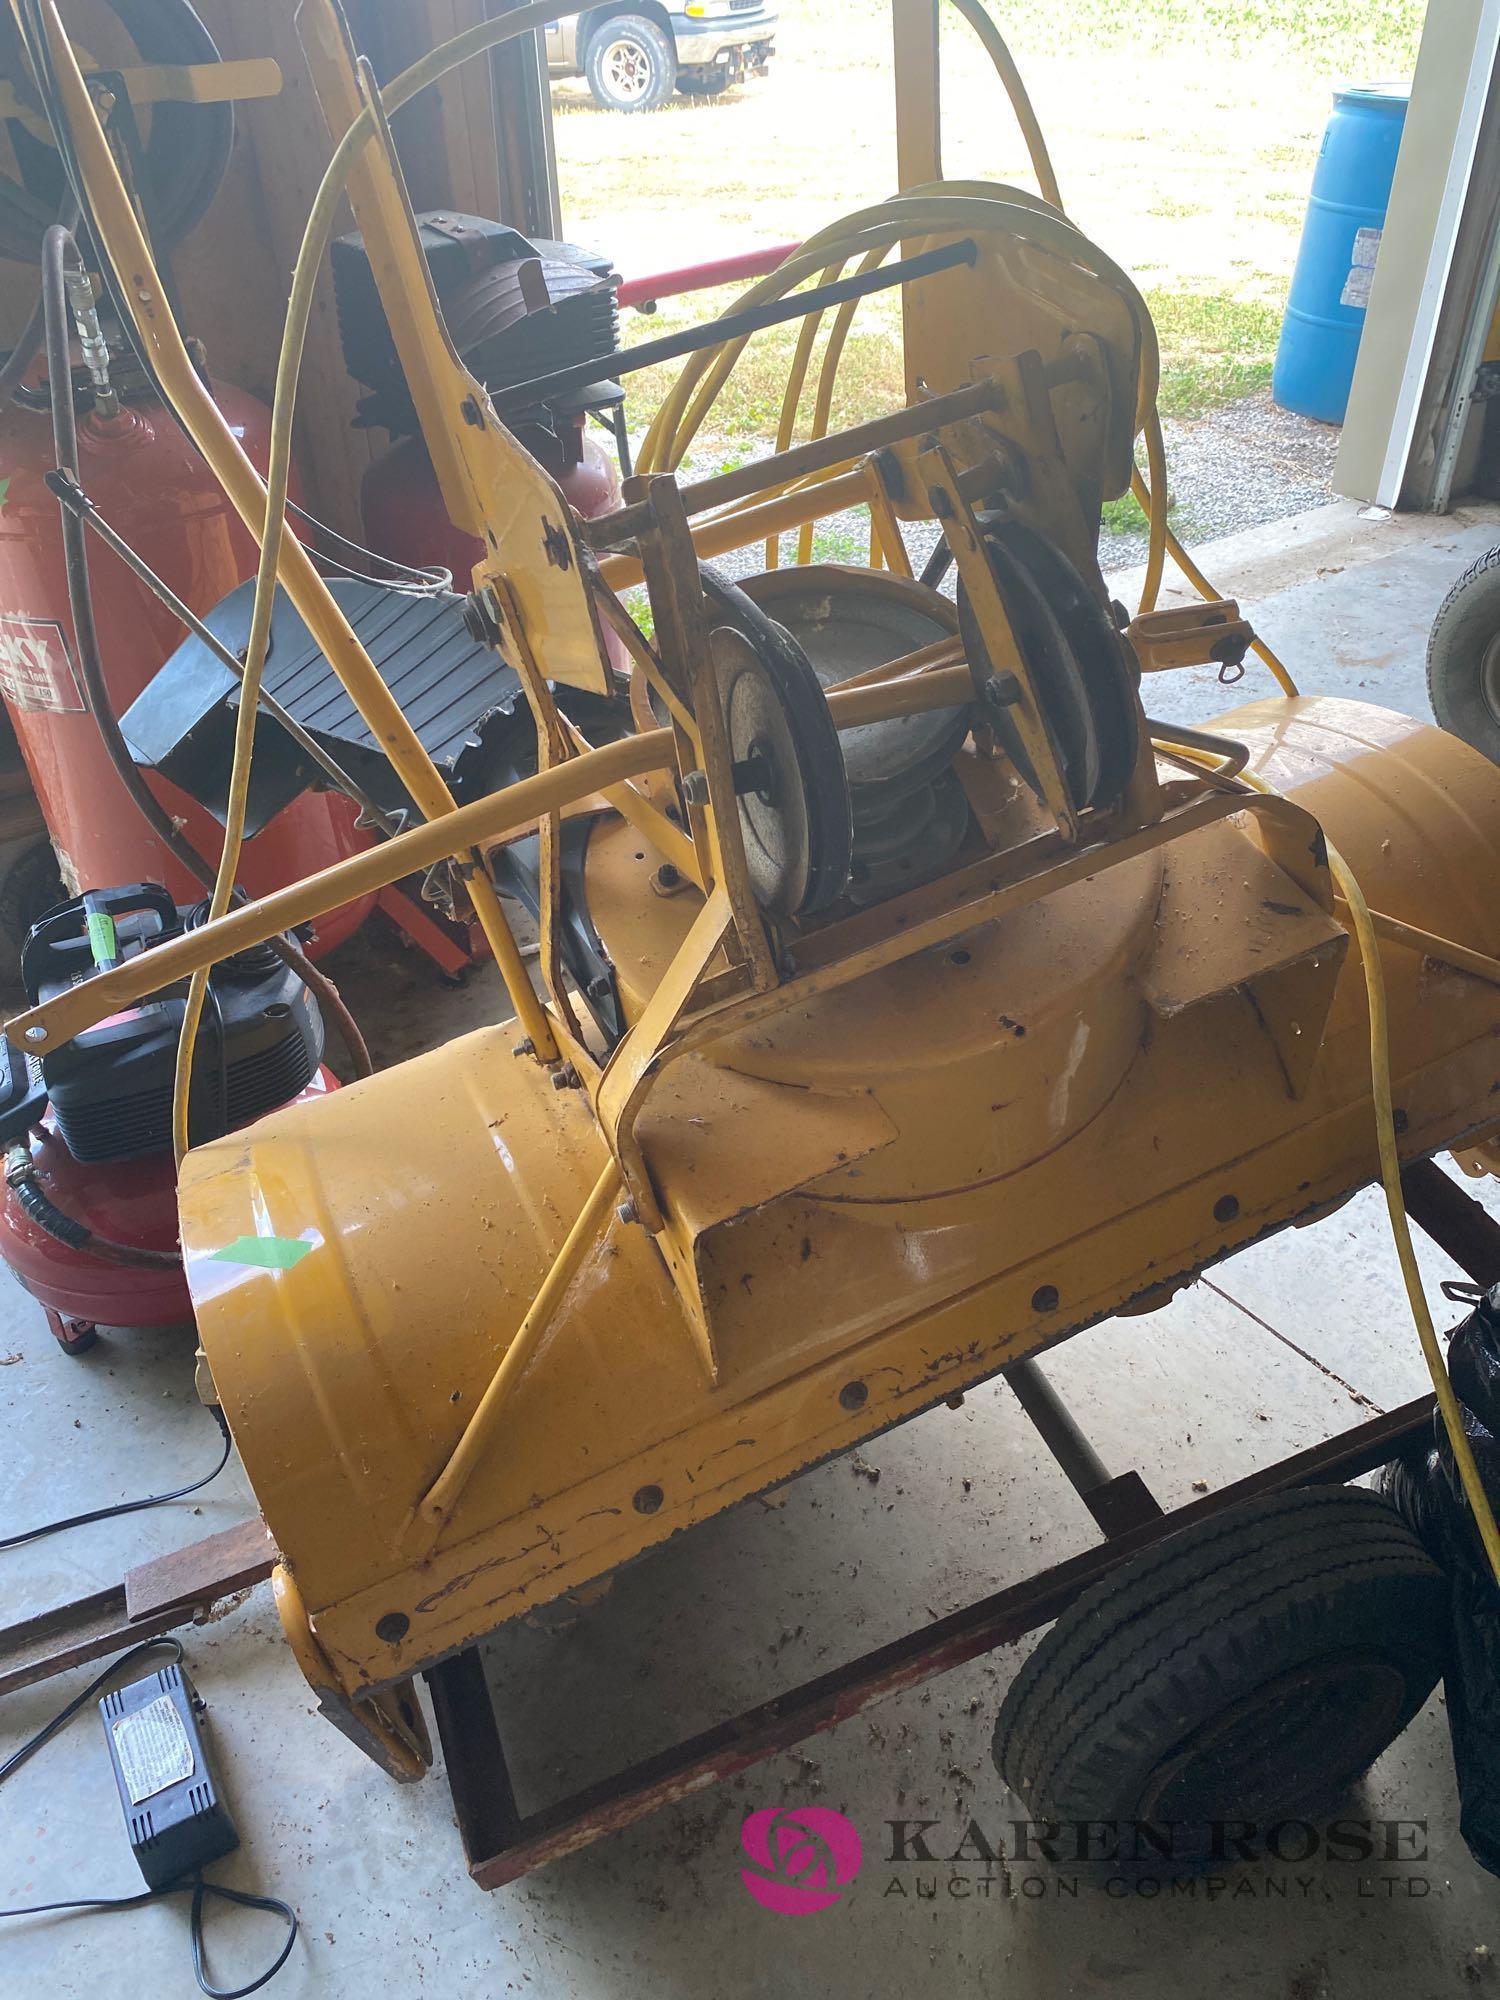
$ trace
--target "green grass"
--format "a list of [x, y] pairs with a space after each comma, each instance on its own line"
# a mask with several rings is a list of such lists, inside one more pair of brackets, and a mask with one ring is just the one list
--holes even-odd
[[1144, 532], [1148, 525], [1147, 516], [1132, 492], [1117, 499], [1106, 501], [1101, 509], [1101, 527], [1105, 534], [1119, 535]]
[[[1157, 285], [1146, 292], [1163, 355], [1159, 406], [1164, 417], [1192, 418], [1268, 385], [1281, 319], [1280, 304], [1269, 301]], [[775, 329], [752, 341], [717, 401], [699, 442], [740, 446], [775, 434], [795, 342], [795, 329]], [[902, 399], [901, 347], [895, 310], [870, 300], [869, 323], [862, 329], [857, 321], [844, 351], [831, 414], [834, 425], [859, 423], [897, 407]], [[642, 372], [633, 383], [636, 411], [653, 410], [675, 374], [672, 367]], [[803, 428], [817, 379], [816, 355], [803, 402]], [[708, 316], [719, 295], [703, 294], [698, 309]], [[714, 462], [720, 470], [743, 461], [736, 456]]]
[[1157, 328], [1163, 358], [1158, 406], [1164, 416], [1196, 417], [1226, 402], [1234, 401], [1268, 385], [1281, 324], [1281, 307], [1263, 301], [1158, 287], [1145, 294]]
[[[1329, 91], [1343, 80], [1409, 74], [1419, 41], [1425, 0], [1064, 0], [988, 0], [1031, 85], [1070, 208], [1081, 226], [1136, 276], [1159, 324], [1163, 414], [1188, 420], [1267, 385]], [[568, 236], [609, 249], [632, 274], [726, 247], [797, 238], [889, 191], [893, 164], [889, 0], [825, 0], [784, 13], [771, 75], [709, 106], [679, 98], [645, 121], [596, 113], [571, 85], [554, 99]], [[944, 151], [949, 173], [1031, 184], [1023, 146], [966, 23], [943, 8]], [[775, 438], [797, 330], [786, 326], [751, 341], [690, 451], [723, 467]], [[905, 400], [896, 299], [879, 295], [861, 302], [842, 360], [830, 421], [845, 426], [888, 411]], [[626, 342], [677, 329], [731, 308], [739, 292], [728, 289], [665, 302], [652, 320], [625, 316]], [[676, 363], [631, 377], [632, 423], [643, 427], [678, 374]], [[797, 435], [809, 428], [817, 365], [802, 400]]]
[[815, 528], [812, 547], [813, 562], [821, 563], [864, 565], [868, 560], [868, 530], [862, 535], [839, 525], [824, 523]]
[[[1061, 11], [1054, 0], [997, 0], [992, 9], [1008, 40], [1042, 46], [1057, 40], [1127, 43], [1135, 48], [1187, 44], [1233, 53], [1257, 50], [1271, 42], [1332, 68], [1352, 67], [1372, 61], [1409, 66], [1416, 53], [1426, 0], [1069, 0]], [[1059, 11], [1065, 12], [1066, 26], [1059, 29]]]

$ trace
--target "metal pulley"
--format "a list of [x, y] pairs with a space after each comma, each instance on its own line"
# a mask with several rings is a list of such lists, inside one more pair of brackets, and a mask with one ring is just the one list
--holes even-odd
[[[1127, 651], [1106, 607], [1059, 548], [1020, 522], [981, 516], [991, 569], [1053, 744], [1073, 809], [1112, 805], [1128, 782], [1138, 751], [1139, 720]], [[1003, 704], [987, 704], [983, 715], [1025, 783], [1040, 798], [1041, 788], [1013, 719]], [[970, 662], [995, 674], [1004, 673], [1006, 662], [991, 662], [968, 596], [960, 581], [957, 596], [960, 630]]]
[[838, 734], [819, 681], [802, 647], [741, 590], [704, 564], [700, 570], [712, 620], [710, 638], [737, 797], [748, 874], [758, 905], [775, 916], [798, 916], [821, 910], [842, 896], [850, 880], [852, 821], [848, 780]]

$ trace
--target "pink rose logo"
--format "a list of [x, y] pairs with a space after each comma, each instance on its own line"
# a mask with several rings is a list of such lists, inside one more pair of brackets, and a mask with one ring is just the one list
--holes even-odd
[[751, 1865], [741, 1871], [746, 1890], [764, 1907], [780, 1914], [802, 1914], [824, 1909], [839, 1901], [861, 1866], [862, 1844], [855, 1826], [840, 1812], [820, 1805], [791, 1808], [764, 1808], [749, 1815], [742, 1826], [741, 1843]]

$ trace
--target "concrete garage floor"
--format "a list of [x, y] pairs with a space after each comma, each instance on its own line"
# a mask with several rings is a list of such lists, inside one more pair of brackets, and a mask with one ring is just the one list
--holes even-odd
[[[1061, 1888], [1046, 1866], [1014, 1860], [1007, 1871], [890, 1864], [883, 1821], [935, 1818], [935, 1854], [974, 1816], [996, 1841], [1016, 1814], [988, 1760], [993, 1714], [1025, 1648], [980, 1660], [491, 1897], [467, 1882], [441, 1770], [415, 1788], [393, 1786], [316, 1716], [263, 1588], [184, 1637], [243, 1844], [219, 1879], [293, 1900], [304, 1930], [273, 1995], [709, 1996], [1110, 1993], [1131, 2000], [1214, 1992], [1229, 2000], [1419, 2000], [1500, 1986], [1496, 1885], [1463, 1850], [1441, 1697], [1384, 1757], [1348, 1809], [1358, 1817], [1426, 1822], [1426, 1855], [1384, 1865], [1256, 1864], [1159, 1900]], [[611, 1767], [1090, 1543], [1092, 1525], [1068, 1487], [1038, 1453], [1007, 1389], [994, 1383], [642, 1561], [593, 1610], [513, 1632], [489, 1648], [524, 1803]], [[1113, 1470], [1137, 1465], [1165, 1504], [1178, 1503], [1418, 1393], [1426, 1385], [1378, 1198], [1366, 1195], [1320, 1226], [1258, 1245], [1158, 1313], [1081, 1334], [1045, 1363]], [[1426, 713], [1422, 660], [1430, 617], [1454, 576], [1500, 536], [1500, 511], [1472, 511], [1439, 521], [1369, 520], [1340, 504], [1207, 550], [1207, 571], [1243, 599], [1305, 684]], [[190, 1333], [111, 1336], [80, 1361], [60, 1355], [31, 1299], [0, 1282], [0, 1531], [181, 1481], [214, 1459], [218, 1434], [193, 1398]], [[136, 1889], [97, 1721], [87, 1714], [9, 1783], [0, 1813], [0, 1904]], [[191, 1993], [184, 1905], [9, 1925], [0, 1934], [0, 1994], [167, 1996]], [[7, 1621], [118, 1580], [123, 1567], [245, 1518], [253, 1503], [236, 1466], [197, 1499], [0, 1556]], [[740, 1821], [761, 1805], [815, 1802], [846, 1810], [865, 1839], [864, 1870], [838, 1907], [798, 1919], [763, 1912], [739, 1883]], [[482, 1017], [494, 991], [488, 976], [454, 995], [373, 932], [348, 949], [340, 974], [385, 1060]], [[248, 1976], [275, 1944], [273, 1920], [214, 1914], [214, 1968], [222, 1984]], [[0, 1757], [84, 1682], [80, 1672], [0, 1704]], [[1234, 704], [1205, 671], [1153, 685], [1154, 712], [1200, 719]], [[1428, 1253], [1428, 1282], [1453, 1274]]]

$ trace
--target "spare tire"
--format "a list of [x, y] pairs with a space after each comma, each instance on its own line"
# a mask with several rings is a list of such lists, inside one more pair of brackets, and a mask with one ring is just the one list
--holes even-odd
[[1500, 551], [1499, 547], [1482, 556], [1465, 571], [1449, 591], [1436, 615], [1427, 650], [1427, 682], [1433, 712], [1440, 726], [1479, 749], [1493, 761], [1500, 763]]
[[1036, 1647], [1002, 1704], [992, 1744], [996, 1768], [1036, 1820], [1150, 1827], [1173, 1860], [1190, 1862], [1223, 1853], [1216, 1827], [1246, 1821], [1260, 1828], [1315, 1815], [1335, 1802], [1420, 1709], [1443, 1670], [1448, 1582], [1388, 1501], [1362, 1488], [1327, 1488], [1279, 1495], [1200, 1522], [1123, 1565], [1077, 1600]]

